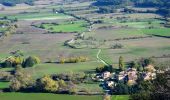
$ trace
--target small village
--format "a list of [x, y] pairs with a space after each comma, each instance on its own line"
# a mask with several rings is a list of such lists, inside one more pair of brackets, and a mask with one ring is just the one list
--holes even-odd
[[164, 73], [164, 71], [156, 70], [153, 65], [150, 64], [145, 67], [144, 66], [144, 71], [137, 71], [137, 69], [135, 68], [128, 68], [125, 70], [118, 72], [112, 72], [112, 73], [108, 71], [105, 71], [101, 73], [97, 73], [94, 79], [93, 77], [93, 79], [98, 81], [102, 83], [100, 84], [103, 89], [104, 89], [106, 93], [112, 93], [118, 82], [122, 82], [130, 86], [137, 84], [137, 81], [139, 77], [144, 81], [154, 80], [156, 77], [156, 73]]

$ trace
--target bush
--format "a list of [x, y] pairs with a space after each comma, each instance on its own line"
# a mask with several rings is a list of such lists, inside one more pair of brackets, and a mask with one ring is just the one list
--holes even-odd
[[96, 72], [99, 73], [103, 72], [105, 67], [106, 66], [102, 65], [96, 68]]
[[62, 57], [59, 59], [59, 63], [63, 64], [64, 63], [72, 63], [85, 62], [89, 59], [88, 58], [84, 56], [79, 56], [77, 57], [72, 57], [66, 58]]
[[128, 94], [128, 86], [126, 84], [122, 83], [118, 83], [115, 88], [116, 94]]
[[33, 81], [30, 75], [29, 74], [24, 72], [21, 66], [17, 66], [15, 70], [15, 72], [13, 78], [11, 79], [10, 90], [13, 91], [19, 91], [21, 89], [25, 89], [31, 87], [33, 85]]
[[1, 65], [3, 68], [12, 67], [13, 67], [12, 64], [13, 63], [7, 60], [5, 62], [1, 63]]
[[11, 72], [2, 72], [4, 71], [0, 72], [0, 80], [2, 80], [9, 81], [12, 77], [13, 76], [9, 73]]
[[51, 92], [56, 92], [57, 91], [59, 87], [58, 82], [53, 80], [50, 76], [45, 76], [42, 78], [37, 80], [36, 85], [36, 87], [38, 91]]
[[113, 67], [109, 65], [110, 66], [102, 65], [96, 68], [96, 72], [99, 73], [106, 71], [113, 72]]
[[111, 46], [111, 49], [119, 49], [123, 48], [123, 45], [121, 44], [115, 44]]
[[21, 84], [17, 79], [13, 79], [12, 81], [11, 79], [10, 90], [12, 91], [16, 91], [20, 90], [21, 86]]

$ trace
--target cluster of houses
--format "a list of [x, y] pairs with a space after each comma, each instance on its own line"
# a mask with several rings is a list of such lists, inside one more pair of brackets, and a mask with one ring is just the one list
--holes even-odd
[[145, 81], [148, 80], [152, 80], [156, 78], [156, 70], [153, 65], [149, 65], [145, 67], [144, 70], [145, 71], [140, 72], [136, 70], [138, 69], [133, 68], [129, 68], [123, 71], [121, 71], [118, 73], [111, 73], [107, 71], [106, 71], [102, 73], [97, 74], [95, 77], [96, 80], [97, 78], [97, 81], [103, 82], [101, 83], [105, 86], [104, 87], [114, 88], [112, 87], [116, 86], [116, 82], [121, 81], [127, 82], [128, 85], [133, 85], [137, 83], [138, 75], [139, 74], [141, 75], [143, 80]]

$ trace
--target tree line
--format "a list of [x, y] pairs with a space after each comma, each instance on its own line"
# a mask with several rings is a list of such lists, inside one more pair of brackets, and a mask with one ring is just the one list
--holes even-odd
[[17, 4], [24, 3], [29, 5], [33, 5], [35, 3], [32, 3], [36, 0], [0, 0], [0, 3], [6, 6], [15, 6]]
[[99, 8], [98, 12], [101, 13], [112, 13], [116, 12], [116, 9], [121, 8], [123, 8], [127, 6], [145, 7], [155, 7], [159, 9], [155, 12], [158, 13], [162, 14], [166, 16], [170, 16], [170, 1], [168, 0], [98, 0], [94, 3], [93, 4], [94, 6], [98, 6]]

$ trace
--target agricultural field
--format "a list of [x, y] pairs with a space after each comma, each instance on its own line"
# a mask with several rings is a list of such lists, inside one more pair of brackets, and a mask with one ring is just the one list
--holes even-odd
[[[35, 12], [30, 13], [32, 12], [27, 12], [29, 13], [24, 13], [18, 14], [14, 15], [16, 14], [11, 15], [7, 15], [9, 19], [13, 19], [17, 18], [19, 20], [48, 20], [61, 19], [65, 19], [72, 18], [72, 17], [61, 14], [57, 14], [50, 12], [52, 13], [44, 12], [41, 13], [40, 11], [40, 13], [38, 12], [33, 13]], [[2, 14], [1, 16], [3, 17]]]
[[80, 33], [87, 30], [88, 23], [87, 23], [83, 21], [72, 21], [70, 22], [64, 22], [61, 24], [51, 24], [49, 23], [45, 24], [41, 24], [39, 27], [41, 28], [42, 26], [42, 28], [50, 31], [51, 32], [55, 33], [60, 32], [60, 33], [65, 32], [75, 33], [74, 32]]
[[[31, 100], [29, 99], [31, 95], [32, 100], [38, 100], [36, 99], [41, 100], [39, 99], [44, 100], [50, 100], [48, 99], [52, 100], [56, 100], [56, 98], [62, 100], [62, 99], [66, 100], [70, 99], [68, 100], [79, 100], [81, 98], [83, 100], [102, 100], [102, 96], [84, 96], [68, 95], [62, 95], [52, 94], [48, 94], [46, 93], [42, 94], [38, 93], [40, 94], [26, 93], [6, 93], [4, 94], [5, 93], [0, 94], [1, 98], [1, 99], [8, 100], [16, 100], [20, 99]], [[128, 96], [124, 95], [120, 96], [114, 96], [113, 95], [112, 100], [128, 100]]]

